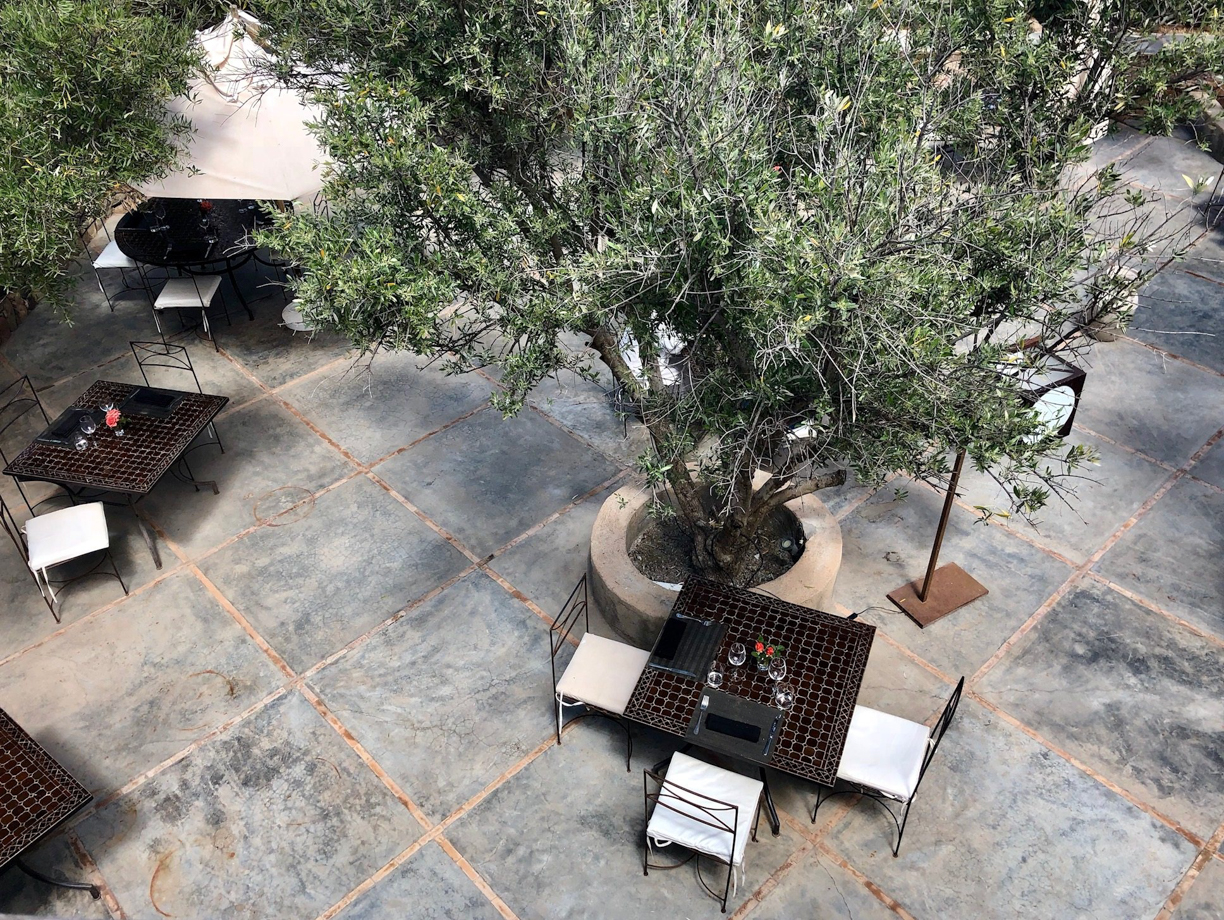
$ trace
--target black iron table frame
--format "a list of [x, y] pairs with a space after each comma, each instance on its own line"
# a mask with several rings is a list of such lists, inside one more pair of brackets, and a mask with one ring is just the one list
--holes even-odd
[[[131, 510], [157, 569], [162, 569], [162, 562], [154, 537], [148, 525], [136, 509], [136, 504], [154, 489], [169, 474], [199, 490], [200, 486], [210, 486], [214, 494], [219, 494], [218, 482], [211, 480], [196, 480], [187, 461], [187, 454], [196, 449], [215, 444], [224, 452], [219, 438], [198, 444], [191, 443], [213, 423], [216, 417], [228, 402], [228, 398], [223, 398], [209, 414], [200, 417], [196, 432], [164, 471], [145, 490], [128, 490], [112, 487], [108, 488], [63, 478], [6, 472], [19, 482], [46, 482], [64, 489], [74, 505], [78, 500], [99, 501], [117, 507], [128, 506]], [[107, 495], [124, 496], [122, 501], [106, 500]]]
[[[810, 654], [800, 661], [787, 654], [792, 673], [788, 678], [799, 697], [780, 727], [765, 759], [750, 758], [703, 744], [686, 729], [706, 687], [704, 680], [669, 674], [646, 667], [623, 715], [628, 719], [685, 739], [684, 749], [697, 747], [756, 766], [764, 787], [765, 804], [773, 834], [780, 834], [780, 823], [765, 773], [766, 766], [826, 785], [833, 782], [875, 631], [871, 625], [817, 611], [693, 576], [685, 583], [671, 614], [694, 618], [705, 612], [695, 606], [701, 598], [714, 601], [717, 608], [725, 604], [733, 615], [718, 654], [720, 660], [730, 643], [755, 638], [740, 634], [748, 627], [767, 623], [767, 638], [777, 641], [795, 637]], [[751, 659], [738, 672], [738, 693], [733, 675], [721, 689], [764, 703], [764, 686], [751, 669]], [[832, 711], [825, 712], [802, 700], [828, 687], [832, 678], [841, 687]], [[794, 717], [810, 709], [823, 719], [794, 723]], [[823, 761], [808, 762], [818, 748], [824, 747]], [[810, 730], [814, 726], [823, 726], [815, 737]]]

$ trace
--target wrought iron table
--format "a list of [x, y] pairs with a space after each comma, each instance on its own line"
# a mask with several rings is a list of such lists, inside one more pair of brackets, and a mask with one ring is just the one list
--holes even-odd
[[[720, 622], [726, 629], [715, 659], [726, 664], [729, 645], [738, 641], [751, 649], [760, 635], [784, 647], [788, 671], [786, 680], [794, 689], [794, 703], [782, 716], [768, 755], [751, 761], [826, 785], [833, 785], [875, 632], [873, 626], [694, 576], [685, 581], [671, 615]], [[704, 738], [689, 731], [705, 686], [705, 681], [647, 666], [640, 677], [625, 712], [625, 717], [686, 739], [687, 744], [704, 747]], [[773, 683], [750, 659], [734, 675], [728, 666], [728, 676], [720, 690], [756, 703], [770, 705]], [[778, 818], [766, 785], [766, 803], [775, 836], [779, 831]]]
[[[107, 493], [121, 495], [134, 512], [136, 502], [149, 493], [167, 472], [195, 486], [208, 485], [218, 494], [217, 483], [194, 479], [184, 459], [193, 442], [229, 401], [229, 397], [185, 391], [166, 391], [182, 398], [163, 418], [151, 415], [131, 415], [121, 438], [100, 425], [89, 448], [78, 451], [74, 447], [35, 440], [10, 462], [3, 473], [23, 481], [46, 481], [63, 487], [74, 498], [95, 499]], [[117, 406], [139, 387], [131, 384], [100, 380], [92, 384], [73, 404], [73, 408], [92, 409], [110, 400]], [[136, 513], [136, 519], [158, 569], [162, 563], [153, 537], [143, 519]]]
[[2, 710], [0, 710], [0, 868], [14, 863], [26, 874], [53, 885], [89, 891], [96, 900], [101, 894], [92, 884], [63, 881], [51, 878], [25, 865], [20, 858], [22, 853], [43, 838], [53, 829], [92, 800], [93, 796]]
[[173, 269], [190, 274], [208, 275], [227, 274], [243, 307], [252, 318], [251, 310], [233, 272], [254, 257], [257, 251], [250, 234], [270, 220], [256, 201], [231, 199], [204, 200], [176, 198], [152, 198], [120, 219], [115, 229], [115, 241], [119, 249], [139, 263]]

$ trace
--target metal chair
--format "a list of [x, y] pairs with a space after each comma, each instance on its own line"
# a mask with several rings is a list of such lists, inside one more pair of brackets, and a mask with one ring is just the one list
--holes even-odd
[[[0, 498], [0, 522], [28, 566], [44, 600], [57, 623], [61, 621], [55, 584], [62, 586], [94, 574], [117, 578], [126, 596], [128, 590], [111, 553], [109, 535], [103, 504], [99, 502], [73, 506], [30, 518], [20, 526], [1, 496]], [[99, 551], [103, 553], [97, 564], [83, 573], [55, 583], [50, 579], [48, 569]], [[98, 567], [105, 561], [109, 561], [112, 572], [98, 571]]]
[[[50, 425], [50, 420], [28, 376], [22, 376], [0, 390], [0, 460], [6, 466], [10, 459], [4, 448], [4, 433], [36, 407], [44, 418], [44, 425]], [[34, 508], [19, 479], [13, 479], [30, 513], [34, 514]]]
[[[212, 335], [208, 317], [208, 310], [221, 285], [221, 277], [217, 275], [198, 276], [190, 274], [188, 277], [168, 279], [153, 304], [154, 317], [158, 332], [164, 340], [165, 334], [161, 325], [160, 314], [167, 310], [199, 310], [201, 315], [201, 324], [207, 338], [214, 344], [214, 348], [219, 351], [219, 347]], [[226, 305], [225, 314], [228, 322], [228, 309]], [[222, 293], [223, 306], [225, 301]]]
[[[834, 788], [825, 794], [819, 790], [811, 818], [814, 824], [820, 806], [835, 795], [858, 794], [878, 801], [893, 819], [899, 835], [893, 850], [894, 858], [898, 855], [911, 804], [923, 777], [958, 708], [965, 680], [961, 677], [935, 726], [929, 730], [925, 725], [862, 706], [855, 706], [837, 775], [847, 788]], [[888, 804], [888, 800], [902, 804], [900, 818]]]
[[[188, 351], [185, 346], [159, 341], [130, 341], [129, 343], [145, 384], [152, 385], [147, 373], [147, 368], [156, 367], [187, 372], [191, 374], [197, 392], [203, 392]], [[210, 421], [205, 429], [208, 437], [193, 444], [188, 451], [214, 443], [221, 453], [225, 452], [214, 423]]]
[[[751, 820], [751, 837], [755, 842], [764, 790], [763, 782], [676, 752], [672, 755], [665, 777], [649, 770], [644, 771], [645, 819], [643, 873], [648, 876], [650, 869], [674, 869], [685, 864], [697, 854], [703, 854], [729, 867], [722, 896], [705, 881], [697, 864], [697, 879], [712, 896], [721, 899], [721, 910], [725, 913], [729, 894], [737, 890], [744, 875], [744, 860], [749, 834], [747, 824]], [[682, 846], [694, 851], [682, 861], [668, 865], [650, 863], [653, 846], [666, 847], [671, 845]], [[658, 788], [653, 794], [650, 789], [652, 779]]]
[[[586, 579], [584, 574], [550, 628], [550, 657], [556, 713], [556, 739], [560, 746], [565, 707], [583, 706], [587, 710], [573, 719], [595, 716], [607, 717], [624, 728], [627, 738], [626, 770], [631, 770], [632, 736], [629, 723], [623, 715], [637, 682], [649, 659], [650, 653], [624, 643], [594, 635], [589, 630], [589, 610]], [[559, 680], [557, 673], [557, 657], [568, 643], [571, 632], [580, 618], [583, 622], [583, 636]]]
[[[119, 271], [123, 286], [120, 293], [130, 290], [142, 290], [152, 305], [152, 288], [144, 266], [123, 251], [112, 237], [106, 223], [106, 216], [123, 205], [125, 201], [121, 198], [110, 201], [106, 204], [103, 215], [94, 219], [91, 223], [90, 231], [95, 225], [106, 236], [107, 244], [97, 256], [91, 256], [90, 263], [98, 286], [106, 301], [111, 312], [115, 311], [114, 300], [105, 285], [102, 275], [103, 271]], [[138, 283], [134, 285], [127, 279], [130, 271], [136, 272]]]

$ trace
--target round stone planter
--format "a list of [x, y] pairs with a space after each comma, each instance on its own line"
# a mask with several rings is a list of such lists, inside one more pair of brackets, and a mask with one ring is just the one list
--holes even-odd
[[[677, 592], [663, 587], [640, 572], [629, 557], [629, 549], [645, 529], [650, 492], [630, 485], [610, 496], [603, 504], [592, 528], [589, 582], [593, 599], [610, 625], [622, 638], [642, 648], [651, 648], [676, 599]], [[816, 496], [810, 494], [785, 505], [803, 525], [806, 547], [798, 562], [783, 575], [758, 587], [785, 601], [819, 609], [830, 610], [836, 577], [841, 564], [842, 540], [838, 522]]]

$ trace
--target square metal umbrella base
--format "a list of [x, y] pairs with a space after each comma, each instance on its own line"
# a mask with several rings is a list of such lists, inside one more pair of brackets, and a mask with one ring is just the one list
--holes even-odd
[[931, 577], [932, 583], [925, 602], [919, 600], [919, 591], [922, 586], [922, 579], [918, 579], [890, 592], [887, 596], [894, 604], [921, 628], [987, 594], [988, 590], [958, 565], [953, 562], [937, 568]]

